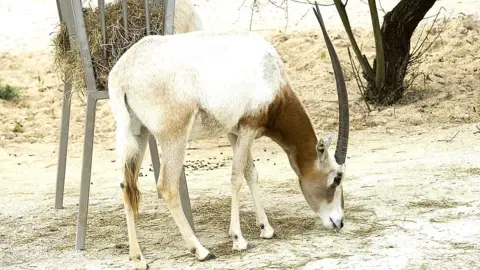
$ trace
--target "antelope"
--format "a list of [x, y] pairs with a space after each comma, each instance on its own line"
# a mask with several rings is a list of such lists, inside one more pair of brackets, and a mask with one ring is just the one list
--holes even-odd
[[246, 250], [249, 246], [247, 240], [242, 236], [239, 214], [239, 193], [244, 177], [252, 196], [261, 239], [274, 238], [274, 230], [270, 224], [261, 201], [257, 183], [258, 177], [251, 153], [253, 140], [266, 135], [282, 147], [288, 158], [291, 167], [298, 177], [301, 190], [309, 206], [317, 214], [325, 228], [339, 230], [344, 226], [344, 208], [342, 180], [345, 176], [345, 163], [348, 140], [348, 97], [339, 61], [322, 22], [321, 26], [335, 72], [339, 102], [339, 127], [338, 140], [334, 156], [329, 153], [330, 135], [318, 140], [307, 110], [295, 92], [280, 56], [272, 44], [258, 34], [251, 32], [234, 31], [219, 33], [198, 31], [167, 36], [148, 36], [141, 39], [122, 55], [109, 74], [108, 87], [111, 108], [116, 122], [116, 149], [124, 180], [121, 184], [129, 238], [129, 258], [133, 261], [135, 269], [146, 269], [148, 266], [138, 244], [135, 222], [138, 213], [140, 194], [137, 184], [139, 172], [149, 134], [154, 135], [161, 149], [162, 159], [157, 188], [174, 220], [186, 244], [201, 262], [217, 257], [203, 246], [191, 228], [182, 210], [179, 194], [179, 181], [188, 141], [217, 137], [226, 133], [233, 149], [231, 180], [231, 218], [229, 234], [232, 238], [233, 250]]

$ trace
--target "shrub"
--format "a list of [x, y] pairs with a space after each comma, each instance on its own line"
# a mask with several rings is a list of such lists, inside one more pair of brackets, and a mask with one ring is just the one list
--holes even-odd
[[11, 86], [7, 84], [6, 85], [0, 84], [0, 99], [6, 100], [8, 101], [16, 99], [20, 98], [19, 97], [19, 93], [18, 88]]

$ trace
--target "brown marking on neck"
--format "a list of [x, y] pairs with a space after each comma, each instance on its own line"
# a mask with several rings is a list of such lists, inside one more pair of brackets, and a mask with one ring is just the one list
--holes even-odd
[[317, 139], [311, 122], [305, 108], [293, 90], [290, 84], [288, 83], [281, 87], [279, 92], [274, 101], [255, 115], [244, 116], [240, 121], [238, 125], [256, 128], [261, 131], [261, 135], [264, 135], [270, 138], [281, 146], [287, 154], [292, 167], [301, 179], [318, 179], [320, 171], [317, 168], [316, 163], [318, 159], [316, 148]]

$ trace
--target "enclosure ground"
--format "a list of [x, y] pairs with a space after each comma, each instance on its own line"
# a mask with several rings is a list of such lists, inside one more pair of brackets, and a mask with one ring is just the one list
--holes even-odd
[[[260, 239], [260, 229], [256, 228], [252, 202], [247, 186], [243, 186], [241, 194], [241, 226], [246, 239], [255, 246], [245, 252], [233, 252], [228, 234], [230, 211], [230, 170], [232, 151], [227, 139], [190, 143], [185, 164], [197, 234], [204, 245], [217, 255], [217, 260], [201, 263], [196, 261], [186, 248], [176, 227], [162, 200], [157, 198], [148, 152], [144, 160], [140, 182], [142, 199], [137, 230], [141, 248], [152, 269], [178, 268], [185, 269], [238, 268], [341, 269], [476, 269], [480, 263], [480, 137], [477, 127], [480, 123], [480, 24], [476, 16], [464, 16], [443, 22], [434, 30], [442, 33], [418, 68], [419, 76], [413, 87], [398, 105], [369, 112], [359, 96], [353, 76], [348, 72], [347, 38], [341, 30], [335, 12], [325, 8], [326, 24], [343, 65], [349, 90], [351, 126], [345, 185], [346, 225], [339, 234], [324, 230], [302, 196], [297, 180], [283, 151], [269, 139], [259, 139], [254, 144], [253, 154], [259, 175], [261, 197], [277, 237], [271, 240]], [[77, 217], [85, 106], [76, 95], [72, 101], [72, 108], [64, 208], [59, 210], [53, 209], [58, 148], [62, 82], [54, 72], [52, 50], [48, 46], [48, 34], [56, 20], [54, 0], [24, 1], [2, 0], [0, 4], [0, 31], [8, 35], [0, 47], [0, 82], [20, 88], [20, 100], [0, 102], [0, 269], [129, 269], [128, 240], [120, 186], [120, 174], [114, 150], [114, 123], [107, 102], [101, 101], [97, 112], [86, 251], [75, 251], [75, 229]], [[291, 11], [291, 30], [283, 33], [284, 14], [278, 9], [266, 8], [255, 16], [254, 29], [277, 29], [261, 32], [276, 46], [285, 62], [296, 90], [309, 111], [319, 136], [336, 133], [338, 117], [335, 84], [323, 40], [312, 15], [296, 24], [309, 7], [299, 5]], [[229, 7], [220, 0], [194, 1], [209, 28], [248, 28], [249, 14], [248, 6], [238, 11], [238, 6]], [[464, 1], [437, 1], [451, 11], [477, 13], [474, 0]], [[368, 58], [374, 53], [372, 34], [364, 29], [355, 29], [356, 34]], [[352, 20], [368, 22], [369, 17], [362, 13], [366, 8], [352, 2], [352, 9], [348, 11]], [[30, 27], [19, 26], [18, 34], [9, 27], [23, 17], [35, 23]], [[211, 10], [215, 6], [226, 10], [221, 16]], [[396, 1], [385, 0], [385, 9]]]
[[[255, 247], [242, 253], [231, 252], [231, 241], [228, 236], [230, 201], [229, 165], [232, 152], [229, 147], [219, 147], [213, 143], [189, 150], [186, 164], [207, 165], [194, 170], [187, 167], [188, 180], [197, 233], [202, 242], [218, 256], [218, 260], [202, 263], [197, 262], [185, 247], [177, 228], [162, 201], [157, 197], [147, 155], [140, 180], [142, 199], [138, 229], [140, 243], [147, 260], [153, 268], [251, 268], [260, 267], [327, 268], [344, 269], [373, 267], [379, 269], [474, 269], [480, 262], [480, 203], [479, 136], [474, 134], [476, 126], [469, 124], [445, 129], [427, 129], [420, 127], [391, 129], [381, 128], [352, 132], [346, 180], [344, 184], [346, 200], [346, 225], [340, 233], [325, 231], [304, 200], [286, 157], [278, 147], [266, 140], [256, 142], [253, 153], [259, 173], [262, 198], [272, 225], [276, 230], [278, 237], [272, 240], [259, 239], [260, 230], [256, 228], [252, 202], [246, 184], [241, 190], [241, 219], [244, 235]], [[67, 264], [69, 269], [94, 269], [128, 268], [128, 245], [125, 219], [114, 152], [109, 144], [96, 144], [93, 168], [86, 251], [74, 251], [74, 245], [78, 198], [79, 144], [75, 145], [70, 151], [64, 210], [53, 210], [56, 144], [31, 144], [10, 147], [1, 152], [2, 176], [10, 180], [0, 182], [4, 194], [0, 200], [1, 225], [0, 264], [9, 268], [57, 268]], [[458, 132], [457, 136], [449, 142], [443, 142]]]

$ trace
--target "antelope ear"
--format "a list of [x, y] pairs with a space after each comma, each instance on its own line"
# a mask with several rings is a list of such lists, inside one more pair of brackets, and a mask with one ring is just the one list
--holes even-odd
[[324, 156], [323, 155], [329, 147], [331, 143], [332, 138], [330, 135], [325, 137], [324, 138], [319, 140], [317, 144], [317, 150], [320, 155], [320, 156]]

